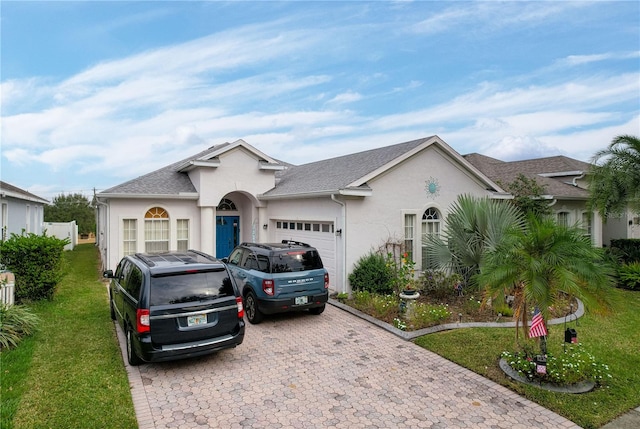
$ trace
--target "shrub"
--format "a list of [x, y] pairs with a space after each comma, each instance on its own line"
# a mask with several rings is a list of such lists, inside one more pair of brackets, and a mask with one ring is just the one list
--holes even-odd
[[618, 255], [619, 255], [623, 263], [635, 262], [640, 261], [640, 239], [612, 239], [611, 242], [611, 249]]
[[640, 290], [640, 262], [630, 263], [619, 266], [618, 270], [619, 286], [626, 289], [635, 290]]
[[546, 363], [546, 374], [537, 374], [533, 354], [525, 352], [503, 352], [502, 357], [509, 365], [521, 375], [531, 380], [537, 380], [544, 381], [560, 385], [568, 385], [587, 380], [592, 381], [599, 385], [603, 384], [605, 380], [611, 378], [608, 365], [597, 362], [592, 354], [583, 349], [581, 344], [569, 346], [565, 353], [561, 353], [557, 355], [548, 353]]
[[449, 311], [448, 306], [443, 304], [438, 305], [434, 305], [419, 303], [415, 305], [411, 317], [410, 324], [414, 326], [418, 329], [435, 325], [448, 318], [451, 316], [451, 312]]
[[62, 267], [62, 255], [64, 247], [69, 241], [31, 233], [24, 235], [11, 234], [10, 239], [0, 243], [0, 264], [4, 265], [6, 269], [13, 272], [15, 276], [15, 294], [16, 302], [22, 302], [32, 300], [51, 299], [57, 284], [61, 279], [63, 274]]
[[388, 267], [384, 256], [378, 253], [370, 252], [369, 254], [361, 257], [356, 263], [353, 271], [349, 276], [349, 281], [353, 291], [367, 291], [375, 293], [385, 294], [392, 293], [393, 275], [392, 271]]
[[425, 270], [419, 278], [420, 289], [427, 294], [436, 299], [444, 299], [457, 294], [456, 285], [462, 284], [462, 277], [458, 274], [453, 274], [449, 276], [444, 271], [434, 270]]
[[29, 308], [23, 306], [17, 305], [8, 306], [0, 303], [0, 350], [16, 346], [24, 336], [30, 335], [34, 333], [38, 322], [38, 317], [31, 312]]

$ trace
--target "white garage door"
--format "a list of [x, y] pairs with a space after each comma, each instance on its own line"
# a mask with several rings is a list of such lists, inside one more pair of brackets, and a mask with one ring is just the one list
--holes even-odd
[[336, 272], [336, 242], [333, 222], [321, 221], [292, 221], [282, 220], [275, 222], [275, 238], [278, 243], [284, 240], [293, 240], [309, 244], [317, 249], [330, 277], [330, 287], [335, 290]]

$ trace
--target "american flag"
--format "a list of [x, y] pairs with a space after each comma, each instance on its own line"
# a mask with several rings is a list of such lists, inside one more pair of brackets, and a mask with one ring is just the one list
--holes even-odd
[[538, 307], [536, 307], [534, 313], [531, 323], [529, 334], [529, 338], [539, 337], [547, 335], [547, 329], [546, 329], [542, 315]]

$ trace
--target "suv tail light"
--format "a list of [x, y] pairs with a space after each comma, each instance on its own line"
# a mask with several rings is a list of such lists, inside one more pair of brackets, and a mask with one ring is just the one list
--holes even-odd
[[137, 309], [136, 314], [136, 329], [138, 333], [145, 333], [150, 331], [150, 314], [148, 309]]
[[262, 288], [265, 293], [270, 296], [272, 296], [275, 294], [274, 281], [275, 280], [267, 279], [263, 279], [262, 282]]
[[324, 278], [324, 288], [327, 289], [329, 288], [329, 274], [327, 273], [325, 273]]
[[236, 297], [237, 308], [238, 312], [238, 317], [239, 319], [243, 319], [244, 315], [244, 310], [242, 297]]

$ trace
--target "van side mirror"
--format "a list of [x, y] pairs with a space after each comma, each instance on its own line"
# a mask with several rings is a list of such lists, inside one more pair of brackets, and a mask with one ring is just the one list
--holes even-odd
[[225, 257], [221, 259], [222, 262], [226, 264], [228, 263], [228, 257]]
[[103, 273], [103, 277], [106, 278], [113, 278], [113, 271], [111, 270], [105, 270]]

